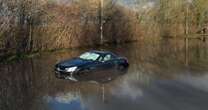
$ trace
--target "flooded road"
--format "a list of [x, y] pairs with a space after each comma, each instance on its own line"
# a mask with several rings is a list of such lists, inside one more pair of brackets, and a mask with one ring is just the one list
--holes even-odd
[[[115, 74], [117, 73], [102, 75], [96, 74], [94, 80], [75, 82], [69, 80], [57, 79], [54, 73], [54, 66], [57, 62], [74, 57], [85, 51], [95, 49], [97, 48], [88, 48], [73, 50], [68, 50], [51, 53], [44, 53], [38, 56], [6, 64], [0, 64], [0, 110], [208, 110], [208, 103], [208, 44], [206, 43], [199, 42], [199, 40], [191, 40], [188, 47], [185, 45], [184, 40], [170, 40], [166, 39], [159, 42], [161, 43], [149, 44], [134, 43], [117, 46], [106, 46], [98, 49], [112, 51], [128, 58], [130, 66], [126, 74]], [[106, 81], [102, 82], [96, 81], [96, 79], [103, 79]]]

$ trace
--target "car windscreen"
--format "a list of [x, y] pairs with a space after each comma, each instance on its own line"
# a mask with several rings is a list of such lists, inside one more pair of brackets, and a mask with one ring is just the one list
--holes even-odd
[[86, 60], [89, 60], [96, 61], [100, 55], [96, 53], [88, 52], [85, 53], [79, 56], [79, 58]]

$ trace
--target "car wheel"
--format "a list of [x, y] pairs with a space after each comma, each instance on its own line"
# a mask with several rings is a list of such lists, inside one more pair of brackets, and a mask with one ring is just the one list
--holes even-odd
[[117, 69], [120, 70], [124, 70], [125, 68], [125, 66], [123, 65], [118, 65]]

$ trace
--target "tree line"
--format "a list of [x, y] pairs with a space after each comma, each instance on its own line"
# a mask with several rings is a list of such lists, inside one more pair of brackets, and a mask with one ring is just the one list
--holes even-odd
[[[129, 29], [132, 25], [126, 11], [123, 9], [124, 7], [116, 4], [116, 0], [105, 0], [103, 5], [104, 6], [100, 7], [100, 1], [96, 0], [70, 0], [67, 2], [60, 2], [60, 0], [10, 0], [12, 1], [5, 0], [1, 0], [0, 3], [0, 49], [1, 53], [15, 54], [22, 53], [28, 53], [37, 51], [57, 49], [64, 48], [68, 48], [89, 45], [99, 45], [100, 39], [100, 24], [101, 19], [104, 27], [103, 31], [106, 36], [104, 40], [106, 43], [113, 42], [120, 42], [130, 40], [132, 35]], [[103, 14], [102, 19], [100, 15], [101, 8], [102, 8]]]
[[[154, 2], [151, 2], [155, 4], [149, 9], [145, 10], [142, 12], [138, 12], [138, 16], [140, 24], [142, 24], [145, 31], [145, 33], [151, 32], [155, 33], [159, 33], [158, 34], [157, 36], [161, 36], [165, 37], [170, 36], [182, 36], [186, 34], [207, 33], [208, 21], [208, 9], [207, 4], [208, 6], [208, 1], [206, 0], [160, 0], [156, 1], [157, 0], [155, 0]], [[134, 0], [138, 3], [146, 4], [150, 2], [150, 0]], [[141, 10], [141, 8], [137, 8], [138, 10]]]
[[145, 38], [150, 38], [148, 39], [174, 36], [182, 36], [185, 34], [206, 33], [208, 20], [208, 7], [207, 9], [208, 1], [206, 0], [140, 0], [131, 0], [134, 4], [130, 6], [127, 4], [122, 5], [119, 0], [103, 0], [104, 2], [101, 7], [101, 0], [69, 0], [67, 1], [57, 0], [2, 0], [0, 2], [0, 56], [5, 55], [24, 53], [28, 53], [46, 50], [50, 50], [64, 48], [68, 48], [93, 45], [99, 45], [101, 39], [100, 36], [101, 31], [100, 28], [102, 22], [103, 28], [103, 39], [104, 43], [120, 43], [130, 41], [139, 40]]

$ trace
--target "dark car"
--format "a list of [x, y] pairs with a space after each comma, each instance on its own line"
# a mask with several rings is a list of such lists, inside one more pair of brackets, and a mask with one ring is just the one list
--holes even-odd
[[121, 57], [111, 52], [103, 51], [90, 51], [82, 54], [78, 57], [64, 61], [60, 62], [59, 63], [55, 65], [55, 72], [57, 77], [66, 76], [79, 75], [89, 73], [96, 71], [107, 71], [111, 69], [121, 70], [125, 70], [129, 65], [127, 58]]

